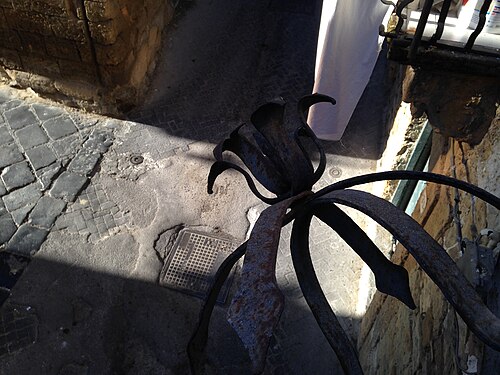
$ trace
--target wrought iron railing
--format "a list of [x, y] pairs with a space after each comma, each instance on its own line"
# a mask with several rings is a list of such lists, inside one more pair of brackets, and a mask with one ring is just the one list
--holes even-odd
[[[217, 177], [228, 169], [236, 170], [244, 176], [252, 193], [270, 206], [261, 213], [253, 228], [248, 240], [227, 257], [218, 270], [200, 315], [199, 323], [188, 345], [187, 350], [193, 375], [204, 374], [210, 320], [218, 295], [233, 266], [245, 255], [239, 287], [228, 309], [227, 319], [247, 350], [252, 363], [252, 374], [261, 374], [264, 370], [269, 344], [284, 307], [285, 298], [276, 281], [276, 261], [281, 228], [293, 221], [290, 245], [292, 262], [304, 297], [325, 337], [336, 354], [345, 373], [351, 375], [363, 375], [355, 348], [341, 326], [318, 281], [310, 255], [309, 234], [312, 217], [316, 217], [334, 230], [361, 258], [373, 271], [377, 289], [398, 299], [412, 309], [417, 308], [411, 293], [408, 273], [403, 267], [389, 260], [363, 230], [338, 205], [351, 207], [369, 216], [390, 232], [414, 257], [421, 267], [435, 283], [472, 332], [487, 345], [500, 352], [500, 318], [494, 315], [445, 250], [415, 221], [403, 211], [386, 201], [368, 193], [350, 188], [362, 184], [385, 180], [419, 180], [447, 185], [469, 193], [500, 209], [500, 198], [466, 182], [433, 173], [410, 171], [391, 171], [358, 176], [337, 182], [313, 193], [312, 187], [321, 177], [326, 167], [326, 156], [323, 147], [306, 122], [306, 112], [315, 103], [335, 103], [335, 99], [319, 94], [303, 97], [298, 103], [298, 115], [302, 124], [291, 137], [285, 125], [285, 102], [281, 99], [263, 105], [252, 114], [251, 121], [238, 127], [214, 149], [215, 162], [212, 166], [208, 178], [208, 192], [212, 193]], [[320, 155], [318, 166], [313, 168], [312, 149]], [[241, 162], [236, 162], [228, 153], [238, 157]], [[266, 191], [257, 188], [256, 179]], [[310, 142], [313, 149], [305, 147]]]
[[400, 0], [396, 3], [386, 0], [380, 0], [385, 4], [394, 6], [393, 17], [387, 28], [381, 26], [380, 35], [386, 37], [389, 45], [389, 59], [413, 66], [433, 66], [455, 71], [484, 75], [500, 76], [500, 36], [498, 36], [499, 43], [495, 46], [484, 47], [477, 43], [478, 36], [485, 32], [486, 17], [493, 0], [485, 0], [480, 9], [478, 24], [464, 43], [443, 40], [443, 34], [450, 11], [452, 0], [444, 0], [438, 13], [435, 31], [431, 36], [424, 35], [424, 31], [429, 24], [429, 18], [436, 0], [424, 0], [420, 16], [414, 32], [404, 29], [406, 17], [405, 9], [416, 0]]

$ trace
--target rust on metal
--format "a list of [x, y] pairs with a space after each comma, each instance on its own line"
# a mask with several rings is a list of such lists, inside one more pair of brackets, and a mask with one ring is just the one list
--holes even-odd
[[412, 255], [422, 268], [441, 290], [446, 298], [456, 310], [470, 329], [486, 344], [495, 350], [500, 351], [500, 318], [496, 317], [483, 302], [481, 298], [457, 267], [455, 263], [442, 247], [411, 217], [385, 200], [368, 193], [356, 190], [333, 191], [324, 197], [356, 209], [368, 215], [393, 234]]
[[242, 270], [239, 290], [231, 302], [228, 313], [228, 321], [239, 336], [248, 352], [253, 366], [254, 373], [259, 373], [263, 370], [270, 340], [284, 307], [284, 297], [277, 285], [275, 272], [276, 268], [276, 260], [283, 217], [291, 204], [307, 195], [307, 193], [303, 193], [295, 197], [283, 201], [264, 210], [258, 219], [248, 241], [246, 253]]
[[[263, 105], [256, 110], [251, 117], [251, 123], [241, 125], [232, 132], [229, 137], [218, 144], [214, 150], [214, 155], [216, 162], [212, 165], [208, 180], [208, 192], [212, 193], [213, 186], [218, 176], [228, 169], [233, 169], [241, 173], [245, 178], [253, 194], [266, 203], [273, 204], [310, 189], [319, 179], [325, 170], [326, 160], [324, 151], [315, 135], [305, 121], [305, 113], [309, 107], [317, 103], [324, 102], [335, 104], [335, 100], [325, 95], [314, 94], [306, 96], [299, 101], [297, 108], [302, 124], [297, 130], [292, 139], [283, 123], [285, 104], [281, 99]], [[301, 137], [309, 138], [315, 145], [320, 155], [320, 161], [318, 167], [314, 170], [310, 155], [302, 144]], [[224, 159], [224, 152], [232, 152], [240, 159], [248, 171], [242, 166]], [[267, 197], [258, 190], [252, 176], [258, 181], [270, 192], [277, 197]]]
[[[496, 350], [500, 350], [500, 320], [492, 314], [443, 248], [423, 230], [421, 226], [403, 211], [384, 200], [364, 192], [346, 189], [357, 185], [384, 180], [422, 180], [450, 186], [469, 193], [500, 209], [500, 199], [477, 186], [449, 177], [427, 172], [393, 171], [368, 174], [339, 181], [314, 193], [309, 191], [325, 171], [326, 159], [324, 151], [319, 141], [306, 123], [306, 112], [311, 105], [321, 102], [335, 104], [335, 100], [323, 95], [315, 94], [300, 99], [297, 108], [302, 124], [291, 138], [283, 124], [284, 102], [276, 101], [262, 106], [252, 115], [251, 124], [240, 126], [213, 150], [216, 162], [212, 165], [208, 179], [208, 192], [211, 193], [217, 177], [227, 169], [233, 169], [243, 174], [251, 191], [264, 202], [273, 205], [262, 212], [248, 240], [227, 257], [219, 269], [200, 315], [200, 321], [187, 349], [193, 374], [203, 374], [209, 322], [217, 296], [236, 261], [246, 254], [242, 271], [240, 287], [229, 308], [228, 319], [250, 354], [254, 373], [261, 373], [264, 368], [269, 342], [283, 309], [284, 297], [276, 283], [276, 259], [281, 227], [295, 220], [292, 231], [291, 250], [294, 267], [305, 298], [316, 320], [347, 374], [363, 374], [356, 353], [329, 304], [316, 277], [309, 251], [309, 228], [313, 214], [331, 227], [363, 260], [374, 271], [377, 289], [397, 298], [411, 308], [416, 308], [410, 292], [407, 270], [388, 260], [366, 234], [348, 215], [338, 208], [336, 204], [347, 205], [365, 213], [391, 232], [413, 255], [422, 268], [431, 278], [462, 317], [471, 330], [485, 343]], [[319, 163], [315, 171], [309, 152], [301, 142], [304, 137], [313, 142], [319, 154]], [[224, 152], [232, 152], [241, 160], [240, 165], [226, 159]], [[276, 197], [267, 197], [257, 189], [254, 178], [269, 192]], [[404, 0], [395, 5], [397, 14], [402, 21], [401, 6], [414, 0]], [[395, 32], [400, 30], [399, 22]]]

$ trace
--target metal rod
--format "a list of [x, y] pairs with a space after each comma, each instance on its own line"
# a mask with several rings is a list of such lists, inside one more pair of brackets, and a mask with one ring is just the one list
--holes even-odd
[[486, 22], [486, 14], [491, 4], [492, 0], [485, 0], [482, 6], [480, 11], [478, 24], [475, 30], [471, 35], [468, 40], [464, 48], [465, 48], [466, 51], [470, 51], [472, 48], [474, 44], [476, 39], [483, 29]]
[[325, 195], [333, 191], [350, 188], [357, 185], [384, 180], [402, 180], [406, 179], [411, 180], [420, 180], [437, 183], [453, 187], [455, 187], [474, 195], [495, 207], [495, 208], [500, 209], [500, 198], [476, 186], [469, 183], [451, 178], [446, 176], [428, 172], [421, 172], [413, 171], [400, 170], [396, 171], [378, 172], [354, 177], [337, 182], [322, 189], [315, 193], [310, 199], [314, 199]]
[[406, 7], [415, 0], [401, 0], [403, 1], [399, 1], [395, 9], [395, 12], [398, 17], [398, 22], [396, 27], [394, 31], [398, 34], [401, 30], [403, 25], [406, 18], [406, 16], [402, 14], [403, 9]]
[[407, 55], [403, 52], [399, 52], [399, 44], [396, 49], [394, 39], [392, 49], [388, 57], [393, 61], [397, 61], [403, 64], [411, 64], [412, 66], [435, 67], [438, 69], [445, 69], [449, 71], [461, 72], [467, 74], [472, 74], [488, 76], [500, 76], [500, 57], [486, 55], [477, 53], [474, 51], [467, 53], [463, 50], [459, 51], [452, 49], [446, 49], [419, 47], [416, 58], [412, 62], [408, 61]]
[[414, 2], [416, 0], [399, 0], [394, 10], [396, 14], [398, 17], [398, 24], [397, 24], [395, 29], [393, 30], [397, 33], [400, 32], [406, 18], [406, 17], [403, 13], [404, 8], [405, 8], [410, 4]]
[[291, 254], [294, 268], [296, 272], [297, 278], [305, 299], [318, 324], [329, 344], [336, 354], [343, 370], [346, 375], [362, 375], [363, 372], [357, 356], [355, 347], [353, 346], [332, 309], [322, 289], [315, 272], [310, 253], [309, 242], [309, 229], [312, 217], [312, 214], [309, 212], [304, 215], [297, 218], [293, 225], [291, 237]]
[[439, 18], [438, 23], [437, 29], [435, 33], [432, 37], [430, 41], [432, 43], [434, 43], [441, 38], [444, 30], [445, 24], [446, 19], [448, 15], [452, 0], [445, 0], [442, 6]]
[[411, 62], [415, 58], [418, 46], [419, 46], [429, 17], [434, 1], [435, 0], [426, 0], [423, 7], [422, 11], [416, 30], [415, 34], [412, 41], [408, 55], [408, 58]]
[[187, 353], [189, 358], [191, 373], [192, 375], [203, 374], [205, 355], [205, 348], [207, 343], [210, 320], [216, 301], [221, 289], [231, 270], [238, 260], [246, 253], [247, 241], [241, 245], [232, 253], [226, 258], [219, 268], [216, 274], [207, 298], [201, 311], [198, 325], [188, 344]]

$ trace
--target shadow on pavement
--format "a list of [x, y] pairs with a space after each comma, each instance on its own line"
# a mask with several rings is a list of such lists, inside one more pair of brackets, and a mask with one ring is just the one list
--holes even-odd
[[[312, 92], [313, 85], [318, 31], [320, 22], [322, 1], [298, 0], [292, 1], [274, 0], [257, 4], [240, 1], [225, 0], [216, 2], [196, 2], [187, 11], [181, 12], [164, 33], [164, 41], [156, 70], [143, 104], [128, 114], [130, 120], [161, 128], [168, 134], [193, 140], [203, 140], [216, 143], [242, 122], [246, 122], [254, 110], [263, 103], [281, 95], [291, 105], [291, 115], [295, 115], [294, 105], [299, 98]], [[327, 152], [331, 154], [377, 160], [383, 151], [386, 129], [385, 109], [388, 101], [387, 62], [382, 51], [370, 84], [365, 91], [341, 142], [325, 142]], [[338, 105], [342, 105], [342, 98], [337, 98]], [[290, 127], [295, 128], [293, 120]]]
[[[35, 256], [19, 281], [10, 298], [0, 311], [0, 374], [73, 374], [77, 373], [102, 374], [188, 374], [188, 369], [185, 348], [197, 321], [201, 300], [151, 283], [78, 267], [74, 264], [63, 264]], [[310, 312], [296, 292], [285, 288], [284, 292], [287, 297], [287, 306], [268, 354], [266, 374], [341, 373], [337, 360], [317, 326]], [[212, 321], [208, 351], [208, 373], [221, 374], [247, 374], [249, 367], [249, 360], [240, 342], [225, 320], [226, 306], [216, 307]], [[355, 318], [339, 317], [344, 325], [356, 324]], [[300, 337], [300, 341], [286, 340], [289, 333], [295, 338]], [[234, 282], [230, 296], [234, 293], [238, 282]]]

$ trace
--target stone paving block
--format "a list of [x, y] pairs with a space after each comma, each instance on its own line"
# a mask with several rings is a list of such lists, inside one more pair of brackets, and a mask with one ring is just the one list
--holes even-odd
[[89, 221], [85, 224], [87, 224], [87, 228], [90, 233], [93, 234], [97, 234], [98, 232], [98, 230], [96, 226], [92, 221]]
[[47, 142], [49, 140], [44, 132], [37, 124], [33, 124], [16, 131], [15, 134], [19, 142], [25, 150], [29, 149]]
[[50, 119], [41, 124], [51, 138], [55, 140], [74, 133], [78, 130], [77, 129], [74, 123], [70, 117], [60, 117], [56, 118]]
[[[87, 228], [87, 223], [84, 219], [80, 211], [71, 211], [63, 214], [56, 219], [55, 226], [58, 230], [67, 229], [71, 232], [78, 232], [78, 228]], [[72, 208], [68, 208], [69, 211]]]
[[18, 107], [22, 105], [23, 103], [23, 101], [19, 100], [11, 100], [4, 103], [0, 104], [0, 109], [3, 111], [7, 111]]
[[115, 227], [116, 225], [113, 218], [110, 214], [108, 214], [104, 216], [104, 220], [107, 227], [110, 228]]
[[86, 222], [82, 215], [80, 214], [77, 215], [76, 214], [73, 220], [73, 225], [76, 226], [77, 231], [81, 231], [87, 228]]
[[114, 202], [110, 201], [104, 201], [101, 205], [101, 210], [107, 210], [112, 208], [116, 206]]
[[38, 120], [34, 114], [30, 110], [28, 106], [21, 106], [16, 108], [8, 110], [4, 113], [7, 120], [9, 124], [12, 129], [19, 129], [29, 125], [38, 123]]
[[71, 172], [65, 171], [58, 177], [50, 191], [51, 196], [55, 198], [61, 198], [68, 202], [72, 202], [76, 197], [83, 187], [87, 181], [86, 177]]
[[36, 201], [35, 201], [27, 204], [27, 205], [15, 210], [11, 212], [11, 215], [15, 223], [19, 226], [24, 222], [28, 215], [31, 210], [32, 210], [36, 203]]
[[32, 184], [24, 187], [14, 191], [3, 197], [2, 198], [5, 205], [8, 211], [11, 212], [28, 205], [31, 203], [35, 203], [40, 198], [42, 194], [40, 190], [40, 186], [37, 182]]
[[79, 130], [83, 131], [94, 126], [99, 123], [99, 120], [90, 118], [84, 114], [83, 113], [75, 112], [71, 112], [69, 115]]
[[53, 107], [40, 104], [33, 104], [32, 106], [35, 112], [39, 119], [43, 121], [66, 114], [65, 110], [61, 108], [57, 107]]
[[16, 144], [12, 144], [0, 147], [0, 168], [3, 168], [11, 164], [24, 160], [24, 158], [22, 154], [19, 150]]
[[124, 216], [122, 217], [120, 217], [115, 219], [115, 223], [117, 226], [126, 225], [128, 222], [127, 218]]
[[102, 153], [106, 152], [113, 142], [114, 137], [111, 130], [106, 131], [106, 130], [93, 131], [83, 145], [83, 147], [94, 150], [98, 151]]
[[7, 192], [7, 191], [2, 181], [0, 179], [0, 197], [6, 194]]
[[98, 233], [101, 234], [106, 234], [108, 229], [106, 225], [107, 224], [97, 224]]
[[15, 188], [21, 187], [27, 185], [35, 180], [35, 177], [32, 172], [27, 162], [22, 162], [6, 167], [2, 172], [1, 177], [5, 186], [9, 191]]
[[4, 213], [4, 214], [0, 216], [0, 245], [5, 243], [9, 241], [12, 236], [13, 236], [17, 229], [17, 227], [14, 222], [10, 214], [8, 213]]
[[86, 209], [84, 209], [81, 211], [83, 218], [87, 221], [89, 221], [93, 219], [93, 216], [91, 211]]
[[86, 148], [82, 148], [78, 153], [73, 159], [68, 166], [68, 170], [79, 174], [88, 176], [94, 169], [98, 162], [100, 158], [100, 154], [94, 151], [90, 150]]
[[38, 179], [42, 186], [42, 191], [46, 190], [50, 187], [55, 176], [60, 170], [61, 168], [61, 163], [55, 163], [53, 164], [48, 166], [40, 169], [36, 171], [36, 175]]
[[10, 252], [16, 254], [24, 256], [31, 256], [38, 251], [40, 247], [45, 240], [48, 234], [47, 230], [37, 228], [32, 226], [28, 224], [23, 224], [17, 231], [7, 245], [5, 250]]
[[66, 205], [64, 201], [47, 196], [43, 196], [38, 202], [35, 207], [31, 212], [29, 216], [28, 223], [33, 225], [39, 227], [46, 229], [50, 229], [54, 223], [56, 219], [61, 213], [64, 209]]
[[1, 216], [7, 213], [7, 210], [3, 202], [3, 200], [0, 200], [0, 216]]
[[26, 151], [26, 155], [27, 155], [30, 162], [35, 170], [45, 167], [53, 163], [57, 160], [52, 150], [46, 145], [42, 145]]
[[9, 132], [9, 128], [8, 130], [7, 126], [0, 126], [0, 145], [3, 145], [8, 144], [13, 142], [13, 139]]
[[61, 158], [72, 155], [72, 154], [76, 153], [81, 146], [82, 141], [78, 135], [79, 134], [75, 134], [58, 140], [53, 142], [52, 146], [57, 156]]

